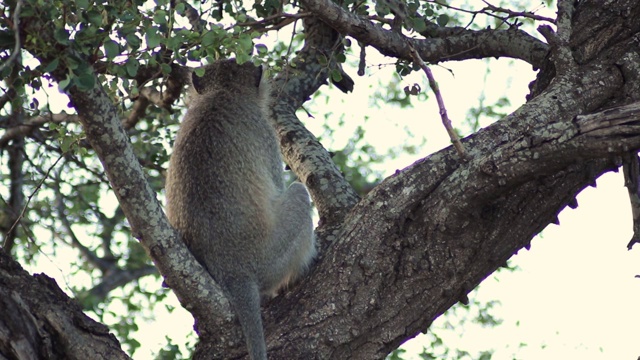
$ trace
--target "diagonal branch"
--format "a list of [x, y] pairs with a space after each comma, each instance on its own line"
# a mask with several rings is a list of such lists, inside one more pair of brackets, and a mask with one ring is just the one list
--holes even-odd
[[[271, 115], [280, 138], [285, 160], [300, 179], [309, 188], [320, 217], [320, 225], [335, 225], [342, 221], [344, 216], [359, 198], [355, 191], [342, 175], [332, 160], [328, 152], [304, 126], [294, 112], [315, 92], [325, 83], [331, 66], [337, 66], [334, 59], [336, 45], [340, 40], [339, 34], [322, 22], [314, 18], [305, 18], [305, 43], [303, 48], [285, 69], [274, 79], [274, 104], [271, 109]], [[321, 57], [331, 59], [330, 63], [323, 65], [318, 62]]]

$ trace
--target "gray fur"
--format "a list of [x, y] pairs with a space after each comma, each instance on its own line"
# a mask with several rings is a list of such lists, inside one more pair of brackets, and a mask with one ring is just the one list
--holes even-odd
[[224, 290], [242, 326], [251, 360], [267, 359], [260, 312], [260, 294], [271, 295], [304, 272], [316, 253], [309, 195], [303, 184], [295, 183], [284, 189], [282, 163], [275, 133], [268, 121], [265, 111], [268, 100], [268, 83], [262, 76], [262, 69], [250, 63], [239, 65], [233, 60], [222, 60], [206, 66], [203, 77], [193, 76], [194, 94], [176, 139], [166, 180], [167, 214], [172, 225], [181, 232], [183, 240], [196, 258]]

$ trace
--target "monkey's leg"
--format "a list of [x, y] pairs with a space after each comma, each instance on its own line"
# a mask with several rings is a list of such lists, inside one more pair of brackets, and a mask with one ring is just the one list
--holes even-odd
[[267, 354], [261, 317], [260, 298], [260, 294], [258, 285], [254, 280], [246, 279], [242, 279], [231, 277], [225, 285], [229, 297], [234, 311], [241, 325], [251, 360], [267, 360]]
[[279, 289], [295, 279], [305, 271], [316, 253], [311, 210], [312, 210], [310, 198], [306, 188], [301, 183], [295, 182], [282, 194], [276, 204], [276, 219], [274, 229], [267, 251], [268, 257], [265, 261], [265, 271], [260, 273], [263, 293], [274, 295]]

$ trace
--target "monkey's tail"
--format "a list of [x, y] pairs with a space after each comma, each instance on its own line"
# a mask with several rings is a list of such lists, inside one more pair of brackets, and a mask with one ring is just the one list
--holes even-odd
[[261, 316], [260, 299], [260, 294], [258, 284], [250, 279], [242, 280], [235, 279], [228, 284], [227, 289], [229, 293], [230, 301], [241, 325], [251, 360], [267, 360], [267, 354]]

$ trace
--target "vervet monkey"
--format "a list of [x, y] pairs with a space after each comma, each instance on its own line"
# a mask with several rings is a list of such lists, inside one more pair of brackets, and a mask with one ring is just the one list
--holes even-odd
[[223, 289], [241, 325], [251, 359], [256, 360], [267, 359], [260, 309], [260, 294], [272, 295], [305, 271], [316, 253], [309, 194], [303, 184], [296, 182], [285, 189], [283, 181], [283, 166], [275, 132], [266, 115], [266, 107], [269, 99], [268, 80], [263, 77], [262, 68], [249, 63], [238, 65], [233, 59], [217, 61], [204, 67], [204, 76], [191, 75], [195, 92], [176, 138], [166, 180], [167, 214], [170, 222], [181, 233], [181, 237], [195, 257]]

